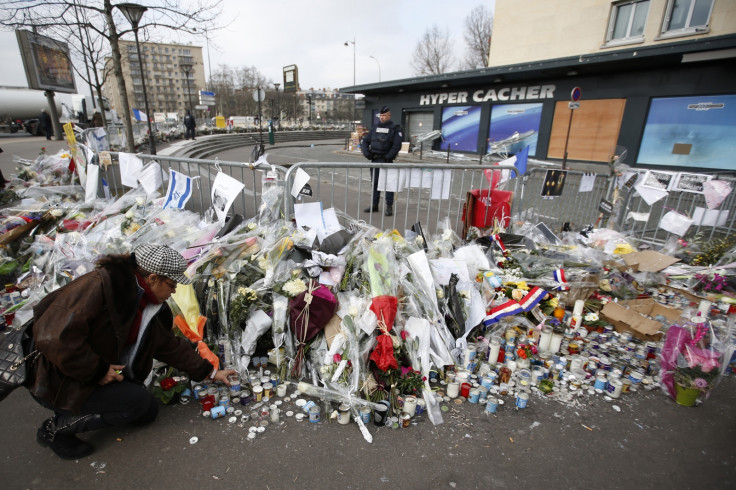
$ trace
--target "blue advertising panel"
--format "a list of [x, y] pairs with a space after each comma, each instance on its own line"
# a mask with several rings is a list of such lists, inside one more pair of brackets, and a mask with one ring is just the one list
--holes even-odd
[[736, 95], [716, 95], [712, 96], [657, 98], [652, 99], [637, 160], [641, 164], [736, 170], [736, 161], [733, 156], [736, 152]]
[[443, 140], [440, 146], [441, 150], [449, 148], [453, 151], [477, 152], [478, 148], [478, 140], [481, 109], [480, 105], [474, 106], [459, 106], [443, 107], [442, 112], [442, 134]]
[[491, 152], [491, 145], [504, 140], [510, 139], [516, 135], [518, 140], [510, 142], [506, 149], [508, 154], [516, 154], [526, 146], [530, 146], [529, 155], [535, 155], [542, 112], [543, 103], [527, 103], [525, 104], [501, 104], [493, 106], [491, 112], [487, 152]]

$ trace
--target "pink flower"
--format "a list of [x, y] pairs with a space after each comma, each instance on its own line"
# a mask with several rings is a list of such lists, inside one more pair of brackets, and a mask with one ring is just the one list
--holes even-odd
[[707, 388], [708, 384], [706, 380], [702, 378], [697, 378], [694, 380], [694, 384], [701, 390]]
[[333, 361], [334, 363], [338, 363], [341, 362], [342, 358], [340, 354], [341, 353], [335, 353], [333, 357]]

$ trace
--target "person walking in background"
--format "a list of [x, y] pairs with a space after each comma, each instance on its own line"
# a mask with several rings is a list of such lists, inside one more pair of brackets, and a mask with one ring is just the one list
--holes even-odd
[[51, 140], [51, 135], [53, 134], [52, 125], [51, 119], [46, 110], [47, 109], [41, 109], [41, 113], [39, 119], [39, 123], [44, 131], [47, 140]]
[[92, 126], [95, 127], [103, 127], [104, 125], [103, 119], [101, 114], [99, 111], [95, 111], [93, 115], [92, 122]]
[[[375, 163], [392, 163], [401, 148], [403, 137], [400, 127], [391, 120], [391, 111], [386, 105], [379, 110], [379, 122], [372, 127], [361, 143], [361, 151], [365, 157]], [[379, 168], [371, 168], [372, 188], [372, 205], [363, 211], [367, 213], [379, 211], [380, 192], [378, 188]], [[385, 202], [385, 216], [393, 216], [393, 210], [394, 192], [386, 191]]]
[[195, 130], [196, 122], [194, 117], [188, 109], [184, 118], [184, 123], [186, 130], [185, 139], [189, 139], [191, 134], [191, 139], [195, 141]]

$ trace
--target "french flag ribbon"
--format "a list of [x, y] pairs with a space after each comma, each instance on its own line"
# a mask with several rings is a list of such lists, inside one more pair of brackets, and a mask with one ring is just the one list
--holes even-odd
[[560, 268], [553, 271], [553, 278], [556, 282], [560, 284], [559, 289], [561, 290], [565, 290], [569, 289], [568, 281], [567, 281], [565, 276], [564, 269]]
[[501, 318], [518, 314], [523, 313], [523, 309], [519, 302], [514, 300], [510, 300], [492, 309], [490, 313], [484, 318], [483, 323], [486, 327], [498, 322]]
[[493, 234], [492, 237], [494, 241], [499, 247], [502, 251], [502, 252], [505, 256], [507, 254], [507, 250], [498, 234]]
[[544, 290], [538, 287], [533, 287], [522, 299], [519, 303], [521, 307], [524, 312], [529, 312], [535, 307], [546, 297], [548, 293]]

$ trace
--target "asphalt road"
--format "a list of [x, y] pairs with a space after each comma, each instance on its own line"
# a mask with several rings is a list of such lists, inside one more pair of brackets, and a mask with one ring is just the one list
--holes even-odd
[[423, 414], [406, 430], [369, 426], [374, 442], [366, 443], [355, 424], [341, 425], [325, 421], [315, 424], [285, 416], [286, 411], [301, 411], [293, 402], [282, 402], [281, 422], [269, 425], [252, 442], [246, 437], [253, 421], [242, 424], [202, 418], [197, 404], [163, 406], [158, 420], [146, 428], [109, 428], [81, 436], [96, 446], [96, 453], [77, 461], [63, 461], [34, 441], [36, 428], [49, 414], [23, 390], [18, 390], [0, 404], [0, 418], [5, 421], [0, 437], [1, 475], [4, 488], [258, 488], [267, 489], [304, 488], [509, 488], [622, 488], [675, 489], [733, 488], [736, 483], [736, 457], [732, 449], [736, 431], [734, 411], [736, 381], [728, 377], [701, 407], [687, 408], [676, 405], [658, 390], [627, 394], [610, 403], [597, 396], [583, 397], [576, 404], [562, 404], [533, 394], [526, 409], [517, 410], [509, 399], [496, 415], [487, 416], [479, 405], [450, 405], [443, 424], [434, 427]]

